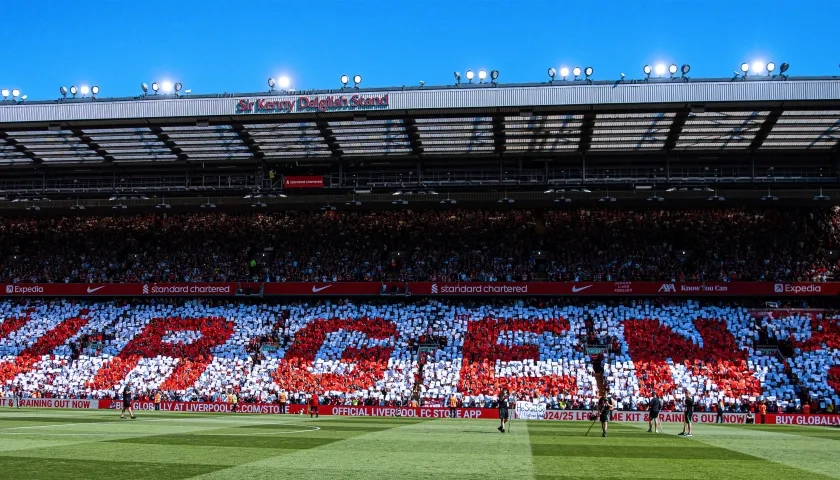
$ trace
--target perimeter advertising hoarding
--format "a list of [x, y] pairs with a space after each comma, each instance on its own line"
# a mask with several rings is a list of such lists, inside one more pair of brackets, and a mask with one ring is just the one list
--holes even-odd
[[79, 297], [92, 296], [116, 297], [121, 296], [235, 296], [240, 289], [250, 289], [254, 294], [261, 291], [268, 296], [373, 296], [387, 294], [396, 288], [399, 292], [407, 291], [416, 296], [459, 296], [464, 297], [477, 296], [656, 296], [660, 297], [699, 296], [745, 296], [762, 297], [835, 296], [840, 294], [840, 283], [782, 283], [760, 282], [714, 283], [624, 282], [581, 282], [463, 283], [431, 282], [394, 283], [364, 282], [337, 282], [315, 283], [298, 282], [280, 283], [226, 283], [154, 283], [120, 284], [10, 284], [0, 285], [0, 296], [34, 297], [65, 296]]

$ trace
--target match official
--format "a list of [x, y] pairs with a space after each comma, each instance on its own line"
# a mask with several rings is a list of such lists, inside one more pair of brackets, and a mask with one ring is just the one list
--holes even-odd
[[661, 429], [659, 417], [660, 412], [662, 407], [662, 403], [655, 392], [654, 395], [650, 402], [649, 407], [649, 428], [647, 432], [651, 433], [652, 431], [656, 433], [660, 433]]

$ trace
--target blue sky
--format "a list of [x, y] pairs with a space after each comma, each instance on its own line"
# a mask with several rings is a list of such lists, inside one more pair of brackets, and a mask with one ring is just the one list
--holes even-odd
[[545, 81], [548, 66], [593, 66], [595, 79], [616, 79], [622, 71], [630, 78], [641, 78], [644, 63], [690, 63], [693, 77], [727, 77], [745, 60], [770, 60], [791, 63], [790, 75], [840, 75], [840, 47], [838, 43], [840, 0], [667, 0], [583, 1], [469, 0], [368, 1], [299, 0], [294, 2], [237, 0], [117, 1], [69, 2], [52, 0], [9, 3], [0, 32], [5, 57], [0, 66], [0, 88], [19, 88], [32, 100], [55, 99], [60, 85], [100, 85], [101, 97], [138, 95], [140, 82], [178, 80], [195, 93], [252, 92], [267, 90], [266, 78], [287, 74], [299, 90], [338, 87], [340, 74], [363, 74], [363, 87], [417, 85], [421, 79], [428, 85], [452, 84], [454, 70], [499, 69], [501, 83]]

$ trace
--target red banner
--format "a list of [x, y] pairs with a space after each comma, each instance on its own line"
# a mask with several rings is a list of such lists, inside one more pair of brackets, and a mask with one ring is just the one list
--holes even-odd
[[416, 282], [409, 284], [409, 290], [414, 295], [429, 296], [522, 296], [526, 295], [545, 296], [604, 296], [627, 295], [662, 296], [803, 296], [817, 295], [823, 296], [840, 294], [840, 283], [782, 283], [760, 282], [737, 282], [731, 283], [715, 282], [546, 282], [500, 283], [478, 283]]
[[[271, 295], [300, 296], [310, 296], [314, 295], [325, 296], [369, 296], [378, 295], [383, 293], [383, 284], [375, 282], [336, 282], [332, 283], [266, 283], [264, 287], [264, 295]], [[384, 291], [387, 292], [398, 285], [389, 285], [385, 284]], [[400, 284], [403, 291], [405, 288], [405, 284]]]
[[284, 189], [307, 188], [323, 188], [324, 184], [324, 176], [284, 176], [283, 181]]
[[129, 284], [72, 284], [58, 283], [56, 284], [8, 284], [3, 286], [0, 295], [11, 296], [120, 296], [233, 296], [241, 289], [251, 288], [254, 293], [259, 293], [261, 284], [217, 283], [190, 283], [168, 284], [159, 283]]
[[[765, 424], [811, 426], [840, 426], [840, 415], [834, 414], [767, 414], [765, 417]], [[760, 424], [761, 420], [760, 415], [756, 415], [756, 422]]]
[[[318, 409], [319, 415], [328, 416], [365, 416], [388, 417], [396, 416], [422, 418], [447, 418], [449, 414], [449, 408], [431, 407], [388, 407], [319, 405]], [[233, 413], [233, 406], [227, 403], [191, 402], [161, 402], [160, 411], [211, 413]], [[238, 404], [238, 413], [251, 414], [280, 414], [280, 406], [276, 404]], [[498, 413], [496, 409], [460, 408], [456, 410], [456, 418], [486, 418], [498, 419]], [[308, 413], [308, 405], [293, 404], [287, 406], [287, 414], [291, 415], [304, 413]], [[136, 410], [154, 410], [154, 403], [150, 401], [134, 401], [131, 406]], [[114, 401], [108, 405], [104, 403], [102, 408], [121, 409], [123, 403]]]
[[282, 296], [370, 296], [408, 293], [419, 296], [616, 296], [624, 295], [672, 297], [689, 296], [743, 296], [764, 297], [829, 296], [840, 295], [840, 282], [823, 283], [721, 282], [698, 283], [650, 282], [581, 282], [465, 283], [434, 282], [392, 283], [367, 282], [287, 283], [204, 283], [86, 284], [12, 284], [0, 285], [0, 296], [66, 296], [71, 297], [104, 296], [233, 296], [239, 293], [249, 293]]
[[110, 403], [101, 403], [103, 401], [82, 399], [61, 399], [39, 398], [22, 398], [18, 399], [10, 398], [0, 399], [0, 407], [14, 407], [19, 406], [22, 408], [40, 408], [63, 409], [96, 409], [107, 408]]

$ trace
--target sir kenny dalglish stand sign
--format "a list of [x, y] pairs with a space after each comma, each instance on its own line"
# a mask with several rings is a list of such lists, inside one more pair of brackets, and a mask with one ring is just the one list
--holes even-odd
[[521, 401], [517, 401], [515, 405], [515, 414], [514, 418], [518, 419], [533, 420], [544, 420], [546, 416], [546, 404], [534, 404], [530, 402]]

